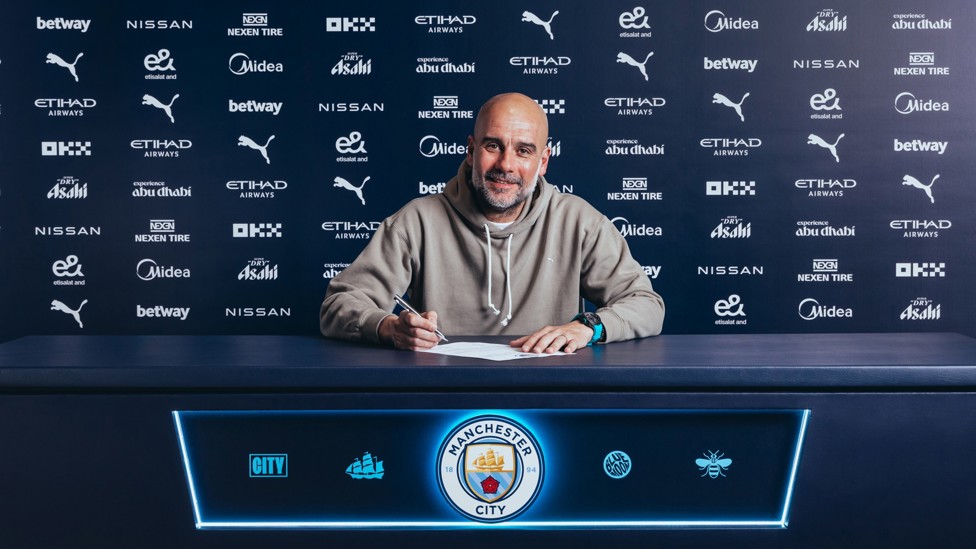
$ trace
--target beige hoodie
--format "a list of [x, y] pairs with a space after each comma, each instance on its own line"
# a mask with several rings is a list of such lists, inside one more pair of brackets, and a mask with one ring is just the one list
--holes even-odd
[[470, 187], [470, 167], [463, 161], [456, 177], [448, 182], [443, 194], [415, 199], [383, 222], [357, 260], [331, 281], [320, 311], [320, 329], [325, 336], [376, 342], [379, 323], [394, 310], [393, 296], [409, 293], [408, 301], [419, 311], [437, 311], [439, 329], [446, 335], [528, 335], [545, 326], [568, 323], [579, 312], [580, 296], [597, 306], [609, 342], [660, 334], [665, 307], [640, 265], [632, 258], [625, 240], [607, 218], [579, 197], [559, 193], [541, 177], [534, 193], [527, 199], [519, 218], [504, 230], [495, 230], [478, 209]]

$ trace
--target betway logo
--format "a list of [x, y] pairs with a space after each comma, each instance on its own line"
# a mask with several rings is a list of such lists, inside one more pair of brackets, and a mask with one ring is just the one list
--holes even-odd
[[62, 18], [58, 18], [47, 20], [37, 17], [36, 20], [36, 28], [39, 30], [79, 30], [83, 33], [86, 33], [92, 20], [71, 20]]
[[136, 313], [138, 318], [178, 318], [185, 321], [190, 311], [189, 307], [184, 308], [176, 307], [162, 307], [164, 306], [144, 307], [138, 304]]
[[240, 101], [228, 100], [229, 112], [245, 112], [270, 113], [276, 116], [280, 113], [283, 103], [281, 102], [259, 102], [254, 100]]
[[896, 138], [894, 141], [894, 152], [935, 152], [940, 155], [944, 154], [949, 142], [929, 141], [924, 141], [917, 139], [909, 141], [901, 141]]
[[754, 72], [759, 60], [738, 59], [724, 58], [714, 60], [704, 57], [704, 70], [745, 70], [750, 73]]

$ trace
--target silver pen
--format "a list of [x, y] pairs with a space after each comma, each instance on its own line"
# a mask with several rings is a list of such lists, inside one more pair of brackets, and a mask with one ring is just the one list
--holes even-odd
[[[396, 303], [406, 310], [418, 316], [422, 315], [408, 303], [399, 295], [394, 295], [393, 297]], [[442, 341], [449, 341], [440, 330], [435, 330], [436, 336], [437, 334]]]

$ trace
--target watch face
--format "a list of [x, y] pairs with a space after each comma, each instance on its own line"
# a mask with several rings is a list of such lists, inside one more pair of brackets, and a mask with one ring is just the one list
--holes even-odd
[[583, 315], [585, 322], [585, 324], [594, 329], [597, 325], [602, 325], [602, 322], [598, 315], [594, 313], [587, 312]]

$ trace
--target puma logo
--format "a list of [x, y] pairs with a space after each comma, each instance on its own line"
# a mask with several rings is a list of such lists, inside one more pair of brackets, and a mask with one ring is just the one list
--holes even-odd
[[557, 9], [552, 15], [548, 21], [543, 21], [536, 15], [528, 11], [523, 11], [521, 22], [529, 22], [543, 27], [550, 37], [551, 40], [555, 40], [550, 26], [552, 21], [559, 12]]
[[59, 56], [53, 53], [48, 53], [46, 57], [46, 63], [53, 64], [66, 68], [74, 78], [77, 83], [79, 80], [75, 67], [78, 60], [84, 55], [83, 52], [77, 55], [73, 63], [68, 63]]
[[275, 135], [270, 136], [264, 146], [259, 145], [247, 136], [241, 135], [238, 142], [238, 146], [245, 146], [260, 152], [268, 164], [270, 164], [270, 160], [267, 152], [267, 148], [270, 143], [275, 137]]
[[841, 133], [837, 139], [833, 144], [830, 144], [820, 137], [814, 134], [809, 134], [807, 144], [817, 145], [824, 148], [828, 149], [834, 157], [837, 162], [839, 162], [839, 158], [837, 152], [836, 147], [839, 142], [846, 134]]
[[80, 311], [87, 302], [87, 299], [82, 301], [77, 310], [73, 310], [62, 302], [57, 300], [52, 300], [50, 310], [55, 310], [72, 315], [75, 320], [78, 324], [80, 328], [83, 328], [83, 324], [80, 317]]
[[740, 120], [744, 122], [744, 118], [741, 107], [747, 97], [751, 94], [747, 92], [738, 103], [733, 103], [732, 101], [722, 94], [718, 93], [713, 94], [713, 99], [712, 103], [720, 104], [734, 109], [740, 118]]
[[934, 183], [940, 176], [940, 174], [936, 174], [928, 185], [921, 183], [918, 179], [906, 174], [903, 178], [902, 184], [910, 186], [924, 191], [932, 203], [934, 203], [934, 199], [931, 188]]
[[624, 63], [638, 68], [645, 79], [645, 82], [649, 80], [646, 70], [646, 64], [650, 57], [654, 55], [654, 52], [648, 53], [643, 63], [637, 61], [626, 53], [620, 52], [617, 55], [617, 63]]
[[338, 187], [352, 191], [358, 196], [363, 205], [367, 205], [362, 194], [362, 189], [370, 178], [368, 175], [363, 181], [361, 185], [357, 187], [353, 185], [348, 181], [341, 177], [336, 177], [334, 180], [334, 187]]
[[163, 104], [154, 97], [148, 94], [144, 94], [142, 102], [142, 105], [149, 105], [160, 109], [164, 111], [171, 121], [171, 123], [175, 123], [175, 120], [172, 114], [171, 108], [176, 99], [180, 96], [176, 93], [168, 104]]

